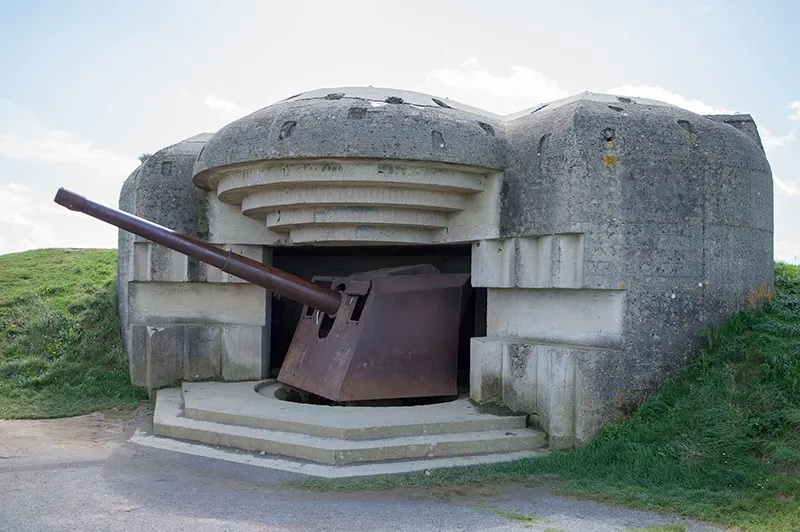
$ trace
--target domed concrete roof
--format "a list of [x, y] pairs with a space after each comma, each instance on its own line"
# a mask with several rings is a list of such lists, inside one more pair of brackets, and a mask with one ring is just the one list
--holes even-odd
[[581, 145], [595, 149], [605, 149], [606, 142], [612, 142], [615, 150], [626, 146], [630, 151], [626, 155], [649, 160], [655, 163], [676, 158], [684, 159], [689, 163], [689, 152], [682, 153], [690, 147], [698, 148], [692, 152], [691, 162], [695, 165], [709, 157], [725, 164], [769, 171], [759, 136], [752, 118], [747, 114], [725, 115], [701, 115], [677, 106], [651, 99], [585, 92], [506, 117], [508, 139], [513, 145], [515, 137], [522, 136], [522, 142], [529, 142], [530, 128], [546, 129], [551, 143], [565, 137], [573, 137], [572, 145]]
[[449, 163], [492, 169], [504, 169], [503, 123], [498, 117], [445, 99], [418, 93], [392, 89], [347, 87], [316, 90], [300, 94], [259, 110], [228, 125], [209, 139], [194, 168], [196, 185], [213, 189], [212, 170], [227, 166], [266, 160], [346, 158], [384, 159]]
[[[239, 207], [244, 215], [265, 221], [272, 231], [289, 231], [293, 242], [332, 242], [335, 237], [320, 233], [320, 227], [403, 226], [403, 241], [370, 233], [363, 237], [349, 236], [343, 240], [377, 240], [432, 243], [453, 217], [449, 213], [466, 210], [468, 199], [502, 181], [500, 227], [509, 234], [550, 233], [562, 217], [572, 220], [623, 220], [693, 218], [703, 209], [707, 219], [723, 224], [767, 227], [771, 222], [760, 213], [770, 212], [771, 184], [763, 182], [754, 198], [747, 192], [754, 186], [741, 170], [770, 174], [754, 121], [747, 115], [702, 116], [673, 105], [649, 99], [585, 92], [502, 118], [422, 93], [368, 87], [318, 90], [296, 95], [231, 123], [209, 139], [194, 165], [194, 184], [216, 192], [219, 201]], [[701, 208], [701, 190], [728, 203]], [[427, 213], [425, 218], [408, 218], [410, 211]], [[314, 237], [300, 234], [313, 225]], [[608, 208], [624, 198], [618, 209]], [[494, 171], [507, 170], [500, 179]]]
[[[180, 232], [194, 234], [196, 230], [195, 217], [196, 202], [193, 197], [200, 191], [191, 186], [192, 166], [206, 142], [213, 135], [209, 133], [201, 133], [160, 150], [153, 154], [132, 173], [123, 185], [120, 197], [120, 204], [124, 209]], [[184, 198], [185, 201], [176, 202], [174, 198]]]
[[748, 227], [756, 231], [772, 231], [772, 188], [770, 168], [754, 123], [748, 115], [700, 115], [679, 107], [654, 100], [589, 93], [582, 93], [527, 112], [507, 123], [508, 158], [510, 162], [504, 183], [508, 190], [501, 213], [501, 230], [512, 234], [553, 232], [558, 225], [588, 222], [613, 226], [626, 223], [644, 227], [648, 224], [678, 224], [682, 227]]

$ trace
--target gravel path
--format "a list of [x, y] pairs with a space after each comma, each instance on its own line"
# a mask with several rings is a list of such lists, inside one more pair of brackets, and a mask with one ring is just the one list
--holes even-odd
[[67, 419], [35, 421], [0, 421], [0, 530], [18, 531], [49, 530], [157, 530], [161, 531], [340, 530], [483, 530], [504, 531], [517, 530], [610, 531], [660, 525], [683, 525], [688, 530], [714, 530], [707, 525], [676, 518], [550, 495], [545, 487], [529, 488], [516, 485], [449, 488], [344, 494], [318, 494], [287, 488], [284, 483], [300, 477], [292, 474], [139, 446], [127, 441], [137, 427], [147, 430], [150, 414], [143, 408], [132, 418], [95, 414]]

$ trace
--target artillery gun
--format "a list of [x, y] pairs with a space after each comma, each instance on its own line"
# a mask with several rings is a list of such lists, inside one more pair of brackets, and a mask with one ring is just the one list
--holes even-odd
[[102, 205], [60, 187], [54, 201], [69, 209], [81, 212], [166, 247], [187, 255], [237, 277], [304, 305], [300, 319], [277, 380], [289, 388], [313, 394], [335, 402], [456, 396], [459, 329], [463, 310], [463, 292], [469, 278], [468, 274], [443, 274], [428, 264], [362, 272], [345, 277], [315, 277], [309, 281], [122, 211]]

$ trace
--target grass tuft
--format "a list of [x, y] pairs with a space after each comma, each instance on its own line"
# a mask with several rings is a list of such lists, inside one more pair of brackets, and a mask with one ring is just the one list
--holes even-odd
[[530, 528], [535, 524], [544, 524], [550, 521], [544, 517], [533, 516], [526, 514], [501, 510], [495, 510], [495, 513], [500, 517], [513, 521], [526, 528]]
[[645, 401], [628, 420], [608, 427], [587, 446], [570, 452], [554, 452], [544, 457], [499, 464], [436, 470], [390, 477], [332, 480], [309, 480], [295, 484], [306, 489], [347, 491], [403, 487], [424, 487], [457, 484], [553, 479], [560, 492], [639, 508], [673, 512], [728, 525], [757, 530], [800, 530], [800, 267], [778, 263], [775, 269], [775, 292], [772, 301], [760, 300], [757, 309], [744, 310], [715, 330], [707, 333], [707, 349], [682, 375], [664, 384], [659, 393]]
[[130, 384], [127, 363], [122, 348], [115, 294], [116, 250], [45, 249], [0, 256], [0, 418], [47, 418], [77, 415], [114, 408], [134, 408], [146, 394]]

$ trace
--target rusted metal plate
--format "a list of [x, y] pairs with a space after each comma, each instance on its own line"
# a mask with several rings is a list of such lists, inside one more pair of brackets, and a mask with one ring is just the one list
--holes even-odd
[[[342, 289], [345, 295], [335, 318], [306, 307], [277, 380], [287, 385], [335, 401], [355, 401], [455, 395], [458, 391], [456, 383], [459, 329], [461, 319], [463, 287], [469, 278], [468, 274], [439, 274], [432, 266], [422, 265], [406, 268], [379, 270], [331, 280], [331, 287]], [[369, 288], [365, 296], [363, 283], [369, 280]]]

